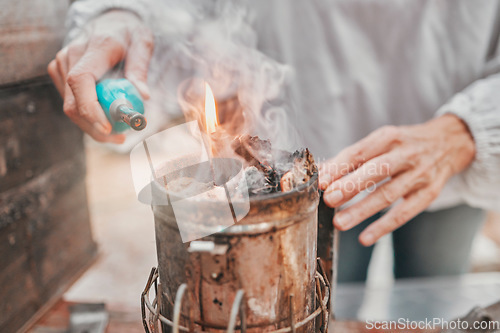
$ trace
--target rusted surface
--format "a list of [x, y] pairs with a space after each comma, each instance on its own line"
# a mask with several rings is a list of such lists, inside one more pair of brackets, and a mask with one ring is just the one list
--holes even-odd
[[327, 206], [326, 205], [323, 200], [323, 198], [321, 195], [318, 210], [318, 255], [321, 260], [327, 276], [328, 280], [332, 282], [332, 285], [335, 285], [332, 278], [333, 274], [334, 264], [333, 258], [334, 252], [334, 239], [333, 235], [334, 229], [333, 224], [333, 220], [335, 209]]
[[92, 260], [96, 254], [96, 246], [91, 236], [85, 186], [85, 162], [83, 150], [82, 133], [63, 115], [61, 99], [47, 77], [27, 83], [0, 89], [0, 162], [0, 254], [0, 294], [3, 300], [0, 304], [0, 332], [15, 332], [52, 299], [59, 296]]
[[62, 100], [49, 78], [46, 76], [27, 83], [7, 88], [0, 89], [0, 193], [4, 192], [23, 183], [35, 178], [53, 165], [83, 155], [83, 149], [82, 132], [62, 113]]
[[[207, 253], [188, 253], [187, 248], [190, 244], [182, 244], [170, 206], [154, 206], [158, 258], [160, 275], [163, 290], [162, 299], [162, 313], [167, 317], [171, 317], [173, 301], [178, 287], [186, 281], [189, 287], [186, 304], [190, 304], [194, 319], [215, 327], [227, 327], [228, 317], [237, 289], [245, 290], [247, 322], [249, 326], [263, 325], [259, 328], [249, 329], [248, 332], [261, 332], [289, 326], [289, 294], [300, 295], [294, 298], [295, 319], [302, 320], [312, 312], [315, 304], [315, 288], [317, 220], [317, 208], [319, 197], [317, 190], [317, 174], [309, 184], [300, 190], [287, 193], [277, 193], [262, 197], [251, 198], [249, 214], [236, 225], [204, 239], [228, 246], [227, 252], [221, 255], [213, 256]], [[203, 214], [193, 212], [193, 222], [198, 219], [217, 218], [218, 204], [212, 202], [203, 207]], [[252, 231], [266, 223], [274, 226], [263, 232]], [[313, 323], [306, 327], [296, 332], [314, 332]], [[190, 312], [187, 305], [183, 310], [184, 315]]]
[[[175, 298], [173, 315], [171, 319], [167, 318], [160, 313], [161, 304], [157, 304], [158, 296], [162, 294], [162, 286], [158, 281], [158, 270], [154, 266], [151, 271], [145, 287], [141, 295], [141, 314], [143, 326], [146, 333], [151, 333], [158, 332], [158, 324], [166, 325], [167, 328], [171, 328], [175, 332], [195, 332], [203, 333], [207, 332], [206, 330], [194, 329], [196, 325], [204, 327], [209, 326], [205, 323], [195, 322], [192, 313], [190, 315], [189, 326], [184, 326], [180, 324], [181, 314], [181, 306], [185, 303], [187, 283], [183, 283], [178, 289]], [[289, 295], [289, 319], [288, 317], [289, 326], [269, 331], [269, 333], [286, 333], [295, 332], [299, 329], [310, 326], [310, 331], [325, 333], [328, 332], [329, 316], [328, 305], [330, 298], [330, 287], [324, 271], [316, 271], [315, 277], [316, 287], [315, 295], [316, 297], [316, 307], [313, 312], [301, 320], [297, 320], [295, 316], [295, 302], [293, 293]], [[245, 298], [245, 293], [243, 289], [239, 289], [236, 293], [227, 322], [227, 327], [213, 327], [229, 333], [239, 330], [244, 333], [249, 329], [260, 327], [254, 325], [250, 326], [247, 322]], [[315, 330], [313, 330], [313, 322], [315, 322]], [[321, 265], [318, 259], [318, 269]], [[212, 326], [207, 329], [211, 331]], [[221, 251], [216, 250], [217, 254]]]
[[[0, 305], [0, 332], [14, 332], [56, 295], [60, 295], [68, 287], [73, 278], [81, 273], [81, 269], [89, 264], [96, 255], [96, 247], [92, 240], [88, 218], [84, 180], [80, 176], [80, 180], [76, 181], [65, 178], [70, 173], [64, 174], [55, 168], [54, 173], [59, 179], [64, 178], [73, 185], [63, 190], [49, 184], [43, 190], [48, 192], [36, 192], [36, 187], [26, 189], [33, 186], [33, 182], [18, 189], [20, 193], [28, 193], [29, 198], [45, 200], [44, 206], [16, 204], [10, 196], [8, 204], [19, 215], [9, 224], [0, 228], [0, 245], [2, 253], [0, 267], [0, 290], [3, 300]], [[0, 200], [0, 206], [5, 208], [5, 201], [3, 196]], [[50, 179], [49, 175], [42, 175], [38, 178]], [[54, 191], [54, 197], [43, 195]]]

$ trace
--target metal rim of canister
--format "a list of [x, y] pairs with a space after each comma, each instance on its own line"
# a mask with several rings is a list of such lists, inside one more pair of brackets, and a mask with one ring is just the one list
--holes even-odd
[[[158, 321], [173, 328], [173, 333], [184, 332], [192, 332], [192, 329], [179, 324], [180, 320], [182, 304], [182, 300], [187, 288], [187, 284], [182, 284], [177, 291], [174, 307], [174, 318], [171, 320], [160, 314], [157, 306], [158, 284], [158, 270], [153, 267], [144, 290], [141, 295], [141, 308], [142, 322], [146, 333], [154, 333], [158, 332]], [[330, 289], [330, 285], [320, 261], [318, 257], [315, 279], [316, 281], [316, 299], [318, 304], [316, 309], [307, 317], [299, 321], [295, 322], [292, 298], [295, 296], [290, 294], [290, 316], [289, 318], [290, 326], [269, 332], [270, 333], [285, 333], [290, 332], [295, 333], [297, 329], [309, 323], [322, 314], [322, 328], [320, 332], [328, 332]], [[236, 329], [243, 333], [245, 333], [247, 328], [253, 328], [262, 327], [262, 325], [247, 325], [244, 310], [244, 292], [241, 288], [237, 293], [233, 303], [227, 327], [213, 327], [207, 323], [190, 321], [190, 328], [195, 324], [213, 329], [226, 330], [227, 333], [233, 333]], [[152, 302], [150, 300], [149, 293], [153, 285], [155, 288], [155, 296]], [[238, 314], [240, 317], [241, 325], [237, 327], [236, 322]], [[148, 325], [146, 309], [149, 311], [149, 323]], [[265, 326], [273, 325], [277, 323], [270, 323]], [[197, 331], [201, 333], [207, 333], [204, 331]]]
[[[297, 223], [301, 223], [300, 219], [304, 216], [308, 216], [313, 210], [317, 208], [316, 206], [312, 206], [310, 210], [308, 210], [304, 213], [290, 218], [280, 220], [280, 221], [263, 222], [256, 224], [236, 224], [226, 228], [222, 230], [218, 227], [204, 226], [207, 234], [210, 234], [215, 237], [220, 236], [237, 235], [241, 236], [248, 235], [258, 235], [277, 231], [291, 226]], [[154, 213], [157, 217], [165, 219], [169, 217], [159, 211], [155, 211]], [[201, 225], [196, 227], [201, 228]]]
[[[311, 191], [312, 186], [318, 179], [318, 171], [315, 171], [308, 181], [297, 186], [290, 191], [286, 192], [280, 192], [268, 193], [261, 195], [249, 196], [249, 202], [261, 202], [272, 201], [273, 199], [280, 198], [286, 196], [290, 196], [298, 192], [307, 191], [307, 192]], [[166, 190], [165, 185], [161, 182], [163, 178], [152, 179], [151, 185], [155, 187], [155, 190], [159, 191], [169, 197], [173, 198], [175, 197], [175, 193]]]
[[[278, 221], [269, 221], [253, 224], [236, 224], [222, 230], [221, 230], [219, 226], [204, 226], [206, 233], [215, 236], [240, 235], [258, 235], [285, 228], [297, 223], [297, 216], [306, 216], [311, 213], [314, 209], [317, 209], [317, 205], [311, 205], [307, 211], [303, 211], [300, 215], [295, 215], [294, 217], [282, 219]], [[258, 202], [262, 204], [281, 198], [296, 195], [297, 192], [308, 192], [316, 188], [313, 186], [318, 180], [318, 174], [317, 170], [308, 181], [300, 185], [288, 192], [279, 192], [268, 194], [264, 196], [254, 196], [249, 198], [250, 203]], [[153, 204], [153, 211], [155, 216], [165, 219], [168, 218], [160, 209], [156, 209]], [[152, 184], [160, 191], [166, 194], [168, 193], [163, 186], [158, 181], [153, 181]], [[198, 224], [196, 228], [201, 228]]]

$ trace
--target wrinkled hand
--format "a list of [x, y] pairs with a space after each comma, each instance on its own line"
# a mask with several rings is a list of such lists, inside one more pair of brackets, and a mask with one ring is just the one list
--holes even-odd
[[124, 136], [111, 134], [111, 126], [97, 100], [96, 89], [96, 82], [109, 70], [121, 61], [125, 60], [124, 76], [134, 84], [145, 99], [149, 98], [149, 91], [146, 84], [148, 66], [153, 50], [153, 37], [151, 32], [141, 21], [137, 16], [129, 12], [116, 10], [108, 12], [98, 17], [88, 24], [86, 31], [59, 52], [56, 57], [48, 66], [48, 71], [56, 87], [64, 100], [64, 113], [84, 131], [98, 141], [120, 143], [124, 142]]
[[[381, 237], [400, 227], [428, 207], [438, 195], [449, 178], [465, 169], [475, 157], [475, 144], [465, 124], [455, 115], [445, 115], [420, 125], [395, 127], [389, 126], [378, 129], [357, 143], [343, 150], [335, 157], [320, 166], [320, 188], [325, 189], [324, 200], [329, 207], [338, 207], [351, 199], [365, 189], [373, 189], [370, 193], [360, 201], [337, 213], [334, 219], [334, 225], [341, 231], [349, 230], [371, 216], [395, 203], [393, 207], [379, 219], [371, 224], [360, 234], [359, 241], [365, 246], [371, 246]], [[373, 185], [387, 179], [386, 183], [376, 186]]]

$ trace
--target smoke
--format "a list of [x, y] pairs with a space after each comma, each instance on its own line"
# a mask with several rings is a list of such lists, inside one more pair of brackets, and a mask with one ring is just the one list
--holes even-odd
[[287, 97], [287, 87], [293, 75], [291, 68], [272, 59], [257, 50], [257, 36], [252, 26], [253, 21], [251, 8], [240, 1], [171, 1], [164, 1], [160, 8], [156, 8], [152, 26], [155, 36], [155, 53], [150, 68], [150, 84], [153, 88], [152, 104], [163, 111], [176, 112], [180, 104], [188, 120], [195, 119], [203, 123], [203, 96], [200, 83], [204, 80], [210, 84], [218, 104], [219, 119], [224, 130], [232, 136], [245, 134], [258, 135], [264, 139], [270, 139], [275, 148], [290, 150], [297, 149], [298, 137], [289, 120], [291, 112], [291, 99]]

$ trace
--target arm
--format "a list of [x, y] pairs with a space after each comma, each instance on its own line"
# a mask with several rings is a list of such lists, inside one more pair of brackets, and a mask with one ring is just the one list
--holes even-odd
[[452, 114], [460, 118], [468, 127], [475, 142], [476, 152], [474, 159], [468, 168], [459, 174], [460, 182], [460, 194], [469, 205], [481, 208], [495, 210], [500, 209], [500, 74], [495, 74], [474, 83], [463, 91], [457, 94], [445, 105], [438, 110], [437, 115]]
[[66, 20], [66, 26], [68, 31], [67, 36], [67, 42], [74, 40], [85, 28], [86, 24], [100, 15], [111, 10], [121, 10], [128, 11], [138, 16], [142, 21], [147, 22], [151, 17], [150, 10], [148, 9], [150, 1], [146, 0], [80, 0], [74, 2], [69, 9]]

